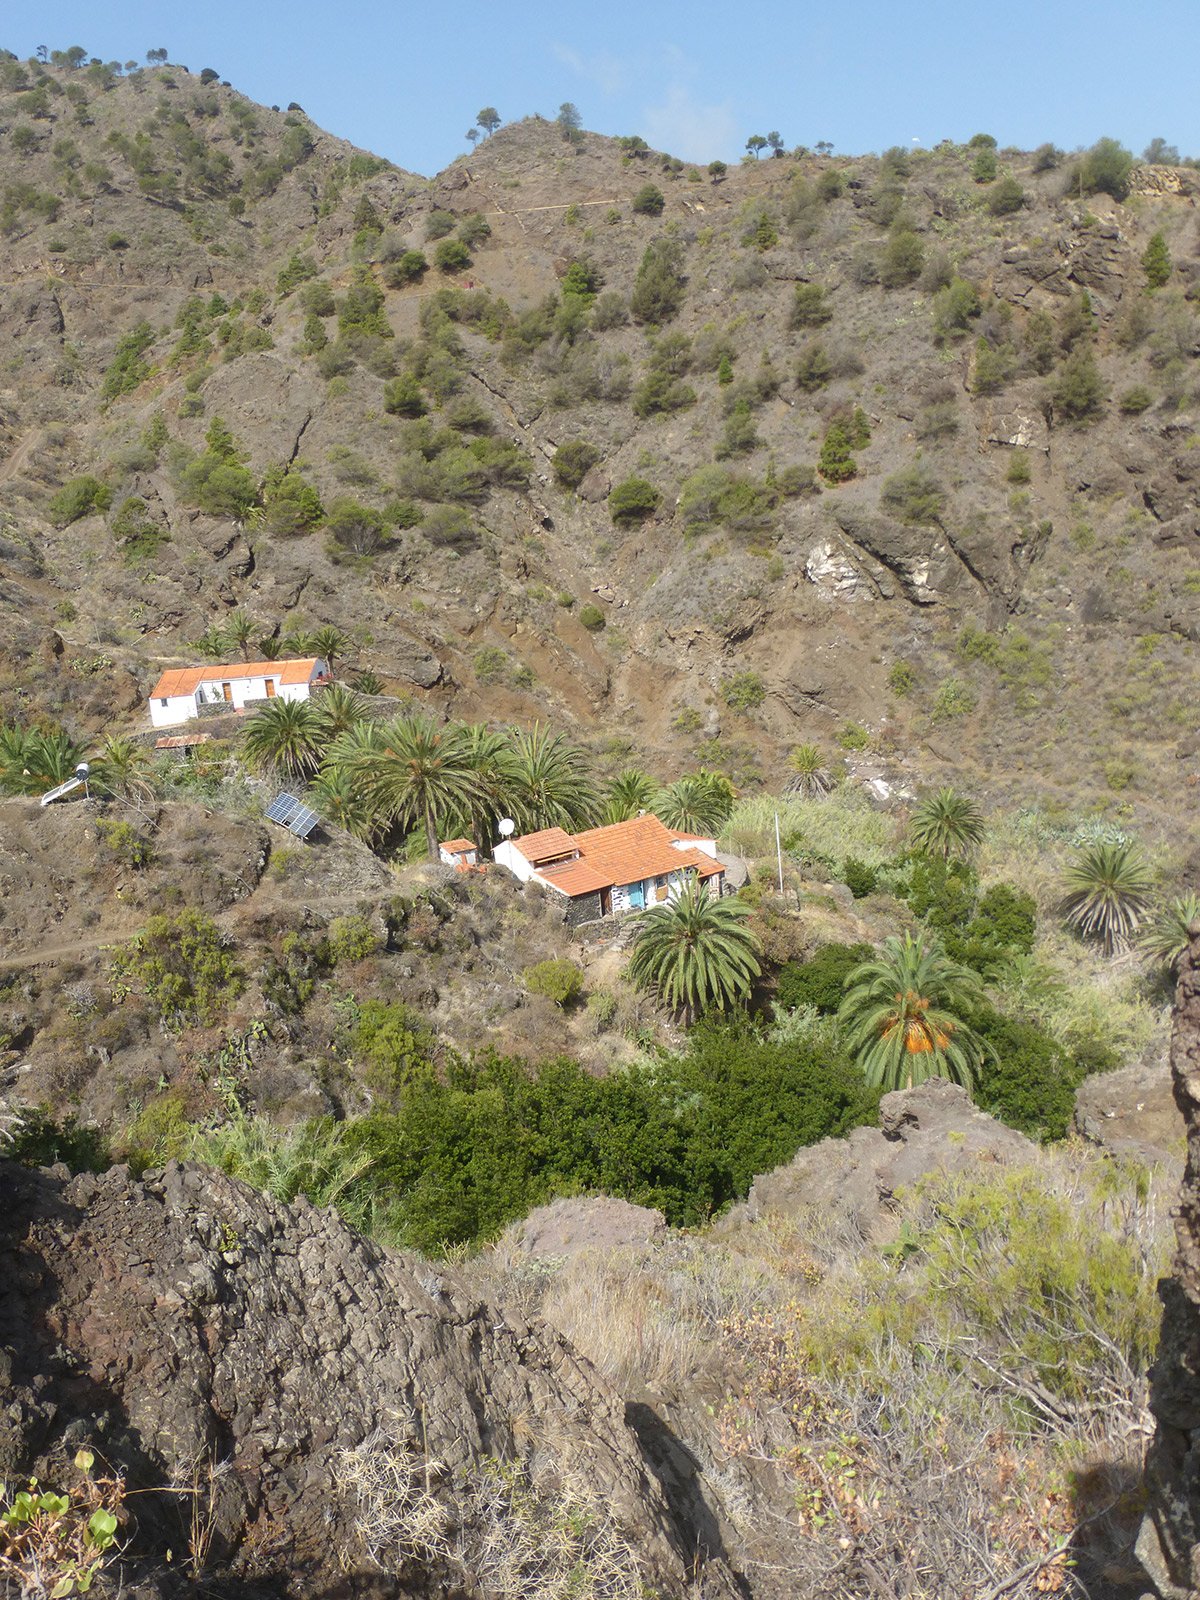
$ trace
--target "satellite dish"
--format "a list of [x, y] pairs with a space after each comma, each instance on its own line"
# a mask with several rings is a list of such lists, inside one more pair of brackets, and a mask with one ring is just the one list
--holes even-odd
[[515, 824], [513, 820], [507, 817], [499, 820], [498, 826], [498, 830], [501, 836], [506, 839], [511, 837], [515, 830]]

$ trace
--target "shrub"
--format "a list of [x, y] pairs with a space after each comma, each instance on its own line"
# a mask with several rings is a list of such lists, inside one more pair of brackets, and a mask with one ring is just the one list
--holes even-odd
[[972, 165], [972, 177], [977, 184], [991, 183], [996, 179], [998, 167], [997, 158], [994, 148], [988, 147], [981, 147], [977, 152]]
[[589, 471], [601, 458], [601, 452], [589, 441], [582, 439], [565, 440], [557, 449], [552, 462], [554, 474], [560, 484], [572, 489], [578, 488]]
[[590, 631], [597, 631], [605, 626], [605, 617], [603, 611], [596, 604], [588, 603], [583, 606], [579, 613], [579, 622]]
[[396, 260], [386, 263], [383, 269], [383, 279], [388, 288], [400, 288], [420, 280], [428, 268], [429, 263], [423, 252], [415, 249], [407, 249]]
[[1153, 403], [1154, 397], [1151, 391], [1144, 385], [1137, 385], [1122, 394], [1118, 402], [1119, 411], [1127, 415], [1139, 415], [1148, 409]]
[[150, 373], [151, 367], [141, 357], [154, 341], [154, 333], [147, 321], [141, 321], [133, 329], [118, 340], [112, 361], [106, 371], [101, 393], [102, 400], [107, 401], [137, 388]]
[[941, 485], [929, 467], [919, 461], [886, 479], [881, 490], [881, 504], [901, 521], [911, 524], [933, 524], [938, 522], [945, 501]]
[[914, 282], [919, 278], [924, 264], [924, 249], [919, 236], [910, 230], [900, 229], [891, 235], [880, 262], [879, 271], [880, 282], [886, 287], [892, 288], [905, 286]]
[[974, 709], [977, 702], [977, 695], [970, 685], [953, 676], [944, 681], [938, 691], [932, 710], [933, 721], [949, 720], [968, 714]]
[[945, 288], [939, 290], [933, 297], [932, 308], [935, 336], [941, 339], [948, 339], [966, 332], [972, 319], [981, 313], [981, 305], [977, 289], [969, 281], [956, 276]]
[[355, 555], [369, 556], [378, 552], [386, 539], [386, 523], [380, 512], [349, 497], [342, 497], [330, 503], [326, 518], [326, 525], [336, 546]]
[[467, 511], [458, 506], [438, 505], [429, 512], [421, 526], [421, 531], [433, 546], [455, 549], [461, 553], [476, 546], [479, 539], [479, 527]]
[[631, 203], [631, 209], [635, 214], [655, 216], [661, 215], [665, 205], [665, 200], [661, 190], [654, 185], [647, 183], [634, 196]]
[[336, 968], [339, 964], [359, 962], [378, 952], [382, 946], [382, 941], [365, 917], [358, 915], [346, 915], [332, 919], [326, 937], [326, 949], [328, 964]]
[[532, 994], [550, 999], [561, 1009], [565, 1009], [579, 999], [584, 990], [584, 974], [577, 964], [564, 958], [553, 958], [535, 964], [525, 969], [522, 976], [526, 989]]
[[836, 484], [848, 481], [855, 476], [857, 469], [845, 428], [839, 423], [835, 423], [827, 431], [818, 460], [817, 470], [828, 482]]
[[1037, 1140], [1064, 1139], [1070, 1130], [1075, 1104], [1075, 1094], [1083, 1075], [1065, 1048], [1035, 1024], [1007, 1017], [987, 1006], [974, 1013], [971, 1024], [980, 1038], [990, 1044], [994, 1053], [985, 1056], [977, 1076], [974, 1098], [980, 1107], [1008, 1125]]
[[400, 1002], [367, 1001], [362, 1004], [351, 1035], [351, 1046], [356, 1057], [364, 1062], [366, 1080], [369, 1087], [391, 1104], [396, 1103], [411, 1083], [432, 1072], [436, 1043], [433, 1031], [413, 1008]]
[[115, 982], [139, 987], [154, 1010], [169, 1027], [212, 1024], [244, 987], [244, 977], [223, 933], [207, 914], [189, 908], [173, 916], [159, 915], [150, 918], [143, 929], [113, 957], [112, 970]]
[[1156, 232], [1149, 241], [1141, 259], [1141, 264], [1146, 277], [1147, 286], [1152, 289], [1162, 288], [1168, 281], [1172, 271], [1172, 264], [1165, 238], [1161, 232]]
[[1007, 175], [999, 180], [988, 192], [985, 198], [985, 204], [990, 214], [997, 217], [1013, 214], [1023, 208], [1026, 203], [1025, 193], [1020, 184], [1013, 176]]
[[797, 283], [794, 290], [788, 325], [792, 329], [820, 327], [832, 319], [832, 312], [826, 301], [826, 291], [822, 285], [813, 283]]
[[434, 253], [434, 263], [440, 272], [449, 275], [463, 270], [471, 265], [470, 251], [462, 241], [456, 238], [441, 240]]
[[1088, 194], [1102, 192], [1122, 201], [1128, 194], [1129, 181], [1133, 166], [1133, 155], [1113, 138], [1101, 138], [1085, 154], [1077, 170], [1076, 177], [1079, 189]]
[[796, 386], [804, 393], [813, 393], [826, 385], [833, 374], [832, 362], [823, 343], [818, 340], [810, 340], [803, 346], [798, 354], [795, 375]]
[[1049, 392], [1049, 397], [1055, 414], [1076, 422], [1087, 422], [1100, 414], [1107, 398], [1107, 392], [1090, 347], [1082, 342], [1065, 360]]
[[77, 520], [94, 512], [103, 513], [110, 507], [112, 499], [112, 490], [92, 475], [82, 475], [71, 479], [51, 497], [48, 507], [49, 515], [56, 527], [63, 528]]
[[629, 305], [634, 317], [639, 322], [657, 324], [667, 321], [678, 311], [683, 299], [685, 281], [682, 271], [683, 253], [681, 244], [675, 239], [658, 239], [647, 248], [640, 263]]
[[878, 882], [878, 873], [874, 868], [853, 857], [847, 857], [843, 863], [841, 871], [842, 880], [850, 890], [855, 899], [864, 898], [874, 892]]
[[426, 238], [430, 241], [440, 240], [452, 233], [455, 227], [456, 220], [453, 214], [441, 209], [435, 209], [429, 215], [426, 221]]
[[836, 1014], [844, 995], [845, 981], [850, 973], [874, 956], [875, 952], [871, 944], [861, 943], [850, 944], [830, 943], [820, 947], [807, 962], [787, 962], [780, 970], [776, 988], [776, 1000], [787, 1009], [811, 1007], [826, 1015]]
[[722, 681], [720, 690], [723, 701], [732, 710], [744, 712], [755, 708], [762, 704], [766, 697], [766, 685], [759, 674], [749, 671], [744, 671]]
[[630, 477], [614, 487], [608, 497], [608, 508], [613, 521], [619, 526], [627, 528], [643, 521], [655, 513], [661, 498], [658, 490], [645, 479], [638, 477]]
[[634, 390], [631, 404], [636, 415], [644, 419], [654, 415], [666, 414], [687, 408], [696, 402], [697, 396], [692, 387], [662, 370], [652, 370]]

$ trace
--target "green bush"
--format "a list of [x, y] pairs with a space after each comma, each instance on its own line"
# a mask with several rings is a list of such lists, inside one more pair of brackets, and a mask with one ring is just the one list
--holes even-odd
[[873, 947], [866, 943], [845, 944], [831, 943], [820, 947], [807, 962], [787, 962], [781, 969], [777, 980], [776, 997], [779, 1004], [787, 1008], [812, 1007], [823, 1014], [831, 1015], [837, 1012], [843, 998], [847, 975], [875, 955]]
[[571, 489], [577, 489], [589, 471], [601, 458], [601, 452], [589, 441], [582, 439], [571, 439], [559, 446], [553, 458], [553, 471], [560, 484]]
[[414, 1009], [400, 1002], [367, 1001], [361, 1005], [351, 1036], [351, 1045], [355, 1058], [363, 1063], [365, 1079], [369, 1087], [389, 1104], [397, 1103], [411, 1084], [433, 1071], [437, 1043], [433, 1031]]
[[579, 613], [579, 620], [582, 626], [592, 632], [604, 628], [606, 620], [603, 611], [594, 604], [588, 603], [583, 606]]
[[458, 238], [442, 240], [437, 246], [434, 253], [434, 263], [440, 272], [448, 275], [464, 270], [471, 265], [471, 256], [468, 247]]
[[830, 322], [833, 313], [826, 302], [826, 291], [822, 285], [813, 283], [797, 283], [794, 290], [788, 325], [790, 329], [815, 328]]
[[848, 857], [844, 860], [841, 872], [842, 880], [850, 889], [855, 899], [864, 898], [874, 892], [878, 883], [878, 874], [876, 869], [853, 857]]
[[1074, 422], [1086, 422], [1092, 420], [1102, 412], [1107, 396], [1107, 391], [1097, 367], [1090, 347], [1085, 343], [1080, 343], [1065, 360], [1049, 392], [1054, 413]]
[[244, 978], [226, 938], [210, 917], [200, 911], [189, 908], [174, 915], [153, 915], [140, 932], [114, 955], [112, 970], [116, 982], [140, 989], [161, 1019], [170, 1026], [208, 1025], [216, 1021], [244, 987]]
[[430, 241], [441, 240], [453, 232], [456, 224], [456, 217], [451, 213], [441, 209], [436, 209], [429, 213], [426, 223], [426, 238]]
[[635, 194], [631, 202], [631, 210], [636, 214], [655, 216], [661, 215], [665, 205], [665, 199], [661, 190], [654, 185], [647, 183]]
[[62, 1163], [73, 1172], [103, 1172], [109, 1167], [111, 1159], [106, 1140], [98, 1128], [80, 1126], [71, 1115], [58, 1119], [50, 1107], [42, 1106], [34, 1109], [24, 1109], [9, 1141], [0, 1146], [0, 1153], [6, 1159], [29, 1167], [46, 1167]]
[[818, 459], [817, 470], [826, 481], [835, 484], [849, 481], [856, 475], [857, 465], [851, 452], [850, 444], [844, 425], [834, 422], [826, 433]]
[[915, 282], [920, 275], [924, 265], [924, 249], [919, 236], [911, 230], [899, 229], [891, 235], [884, 250], [879, 267], [880, 282], [887, 288], [903, 287]]
[[112, 490], [92, 475], [82, 475], [71, 479], [51, 497], [48, 507], [49, 517], [56, 527], [63, 528], [89, 514], [107, 512], [112, 500]]
[[662, 1209], [673, 1226], [696, 1226], [746, 1190], [753, 1176], [790, 1158], [799, 1147], [876, 1119], [878, 1098], [845, 1060], [808, 1044], [770, 1045], [743, 1025], [695, 1029], [688, 1054], [597, 1079], [568, 1059], [531, 1069], [521, 1061], [493, 1056], [449, 1065], [444, 1082], [425, 1076], [414, 1082], [395, 1115], [374, 1115], [349, 1127], [351, 1144], [372, 1159], [371, 1182], [401, 1241], [428, 1252], [492, 1237], [509, 1222], [556, 1195], [600, 1192]]
[[1076, 173], [1076, 186], [1087, 194], [1103, 192], [1118, 200], [1126, 198], [1133, 166], [1133, 155], [1113, 138], [1101, 138], [1085, 154]]
[[420, 280], [428, 269], [428, 260], [420, 250], [410, 249], [403, 252], [396, 260], [386, 263], [383, 269], [383, 279], [388, 288], [400, 288]]
[[903, 522], [911, 524], [936, 524], [943, 510], [944, 496], [941, 484], [928, 466], [919, 461], [886, 479], [881, 490], [881, 503], [886, 510]]
[[990, 214], [999, 217], [1013, 214], [1023, 208], [1026, 203], [1026, 195], [1019, 182], [1009, 174], [1002, 178], [990, 189], [985, 197], [985, 204]]
[[630, 527], [645, 520], [653, 514], [658, 506], [661, 498], [658, 490], [646, 480], [639, 477], [631, 477], [614, 486], [608, 497], [608, 508], [613, 521], [620, 527]]
[[646, 249], [639, 267], [630, 301], [631, 312], [637, 321], [652, 324], [661, 324], [676, 314], [683, 300], [685, 281], [682, 270], [683, 258], [682, 245], [675, 239], [658, 239]]
[[377, 953], [382, 947], [382, 941], [365, 917], [358, 915], [346, 915], [333, 919], [329, 926], [325, 941], [328, 964], [333, 967], [346, 963], [359, 962]]
[[996, 154], [994, 148], [986, 147], [980, 147], [977, 152], [972, 165], [972, 177], [977, 184], [993, 183], [997, 176], [998, 166]]
[[1144, 385], [1136, 385], [1123, 393], [1118, 402], [1119, 411], [1127, 415], [1139, 415], [1148, 409], [1154, 402], [1153, 393]]
[[137, 388], [151, 372], [149, 364], [142, 359], [144, 353], [154, 341], [154, 333], [148, 322], [142, 321], [118, 340], [113, 359], [107, 369], [101, 391], [102, 400], [107, 401]]
[[720, 692], [724, 703], [732, 710], [744, 712], [755, 708], [762, 704], [766, 697], [766, 686], [760, 675], [751, 671], [744, 671], [722, 680]]
[[584, 974], [577, 964], [564, 958], [553, 958], [535, 964], [525, 969], [522, 976], [526, 989], [532, 994], [551, 999], [560, 1009], [565, 1009], [579, 999], [584, 990]]
[[933, 297], [932, 306], [934, 332], [936, 337], [943, 340], [955, 337], [968, 331], [971, 320], [980, 315], [982, 309], [977, 288], [966, 279], [955, 276], [947, 286], [937, 291]]
[[1169, 281], [1172, 270], [1172, 262], [1164, 236], [1161, 232], [1156, 232], [1149, 241], [1141, 259], [1141, 265], [1146, 276], [1147, 286], [1151, 289], [1161, 288]]

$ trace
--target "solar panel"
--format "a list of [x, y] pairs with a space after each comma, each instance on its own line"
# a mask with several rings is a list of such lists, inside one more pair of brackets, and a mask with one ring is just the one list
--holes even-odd
[[286, 828], [299, 838], [306, 841], [309, 836], [320, 823], [320, 816], [291, 793], [282, 792], [268, 806], [265, 813], [266, 818]]
[[309, 808], [301, 805], [294, 816], [290, 819], [287, 825], [292, 832], [299, 838], [306, 841], [313, 830], [319, 825], [320, 819], [317, 813]]
[[291, 818], [301, 806], [301, 802], [294, 796], [286, 792], [281, 792], [271, 803], [268, 807], [265, 814], [268, 819], [278, 823], [283, 826], [289, 826]]

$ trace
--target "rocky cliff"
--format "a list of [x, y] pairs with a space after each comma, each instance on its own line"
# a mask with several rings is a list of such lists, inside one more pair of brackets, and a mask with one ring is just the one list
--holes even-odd
[[1187, 1157], [1176, 1220], [1178, 1247], [1173, 1276], [1161, 1285], [1164, 1310], [1161, 1347], [1152, 1376], [1151, 1405], [1158, 1425], [1147, 1463], [1148, 1510], [1138, 1542], [1138, 1554], [1163, 1600], [1186, 1600], [1200, 1592], [1200, 930], [1193, 927], [1193, 940], [1179, 977], [1171, 1055], [1174, 1094], [1187, 1128]]
[[81, 1443], [125, 1479], [124, 1576], [144, 1596], [173, 1595], [199, 1577], [209, 1593], [319, 1596], [534, 1593], [563, 1558], [608, 1586], [586, 1592], [639, 1596], [644, 1582], [666, 1595], [736, 1593], [714, 1518], [693, 1483], [685, 1509], [665, 1435], [641, 1443], [626, 1421], [624, 1403], [560, 1336], [470, 1295], [452, 1272], [375, 1247], [325, 1212], [277, 1205], [212, 1171], [176, 1165], [136, 1182], [123, 1167], [96, 1179], [3, 1166], [0, 1278], [7, 1287], [0, 1315], [0, 1471], [37, 1471], [52, 1483]]

